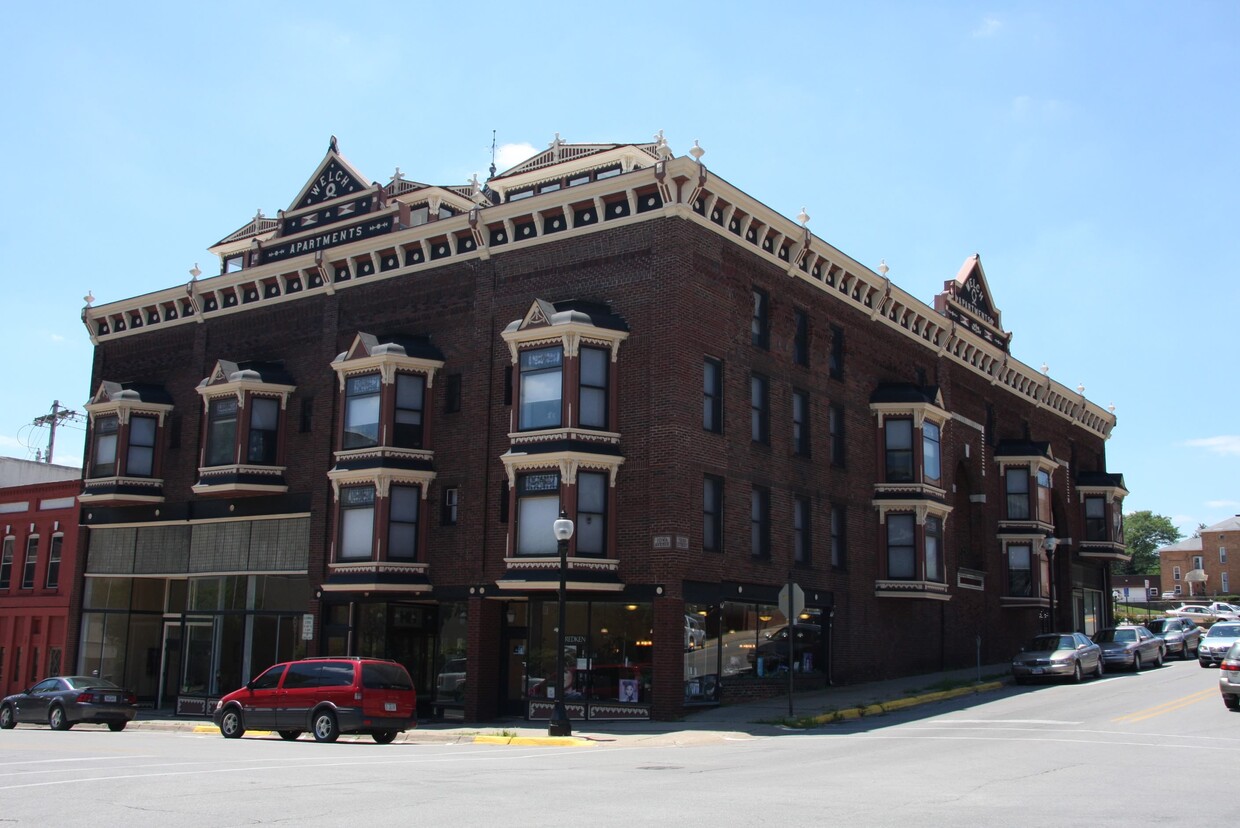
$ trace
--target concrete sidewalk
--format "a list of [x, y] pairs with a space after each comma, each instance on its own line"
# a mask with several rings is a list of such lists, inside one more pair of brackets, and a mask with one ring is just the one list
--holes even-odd
[[[1009, 681], [1010, 665], [1005, 663], [832, 688], [793, 695], [791, 718], [787, 696], [740, 704], [703, 708], [689, 712], [682, 720], [671, 722], [639, 721], [574, 723], [573, 737], [548, 737], [546, 725], [515, 718], [468, 725], [450, 722], [428, 722], [397, 736], [396, 743], [474, 743], [588, 747], [630, 744], [678, 746], [774, 736], [826, 724], [882, 714], [896, 710], [999, 690]], [[129, 727], [136, 730], [160, 730], [219, 734], [209, 719], [164, 716], [144, 710]], [[278, 737], [273, 731], [247, 731], [246, 737]], [[341, 736], [341, 741], [373, 742], [368, 736]]]

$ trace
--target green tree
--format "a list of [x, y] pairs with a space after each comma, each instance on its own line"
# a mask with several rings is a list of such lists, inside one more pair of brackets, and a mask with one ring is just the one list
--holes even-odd
[[1118, 567], [1119, 574], [1155, 574], [1159, 572], [1160, 564], [1156, 551], [1160, 547], [1174, 543], [1181, 539], [1182, 535], [1169, 518], [1145, 510], [1127, 514], [1124, 518], [1124, 541], [1131, 561]]

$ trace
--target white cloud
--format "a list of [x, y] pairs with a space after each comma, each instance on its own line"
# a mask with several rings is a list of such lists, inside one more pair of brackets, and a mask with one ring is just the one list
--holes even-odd
[[989, 16], [984, 19], [978, 27], [973, 30], [972, 35], [975, 38], [986, 38], [991, 37], [998, 33], [1003, 25], [1001, 21], [995, 17]]
[[1233, 509], [1240, 506], [1240, 501], [1232, 500], [1212, 500], [1205, 503], [1206, 506], [1211, 509]]
[[58, 343], [66, 341], [64, 336], [57, 334], [51, 334], [50, 337], [51, 341]]
[[1196, 439], [1186, 441], [1184, 445], [1191, 447], [1204, 448], [1212, 453], [1224, 456], [1240, 456], [1240, 435], [1222, 435], [1218, 436]]
[[498, 147], [496, 153], [496, 164], [498, 172], [502, 172], [526, 160], [539, 152], [534, 146], [528, 143], [520, 143], [518, 144], [503, 144]]

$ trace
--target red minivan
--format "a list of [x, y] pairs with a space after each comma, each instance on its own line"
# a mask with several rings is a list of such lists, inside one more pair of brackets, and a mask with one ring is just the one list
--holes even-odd
[[416, 727], [416, 692], [406, 668], [395, 661], [357, 657], [311, 658], [274, 665], [241, 688], [221, 698], [214, 709], [213, 720], [225, 738], [239, 738], [248, 729], [276, 730], [284, 740], [295, 740], [308, 729], [319, 742], [333, 742], [341, 733], [366, 733], [381, 745], [391, 743], [398, 733]]

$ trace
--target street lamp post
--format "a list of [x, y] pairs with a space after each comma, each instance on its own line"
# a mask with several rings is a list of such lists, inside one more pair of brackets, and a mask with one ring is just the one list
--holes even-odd
[[549, 722], [548, 736], [572, 736], [571, 725], [563, 700], [565, 689], [564, 683], [565, 673], [566, 577], [568, 544], [574, 530], [574, 525], [562, 509], [559, 518], [553, 524], [559, 555], [558, 617], [555, 689], [555, 702]]

